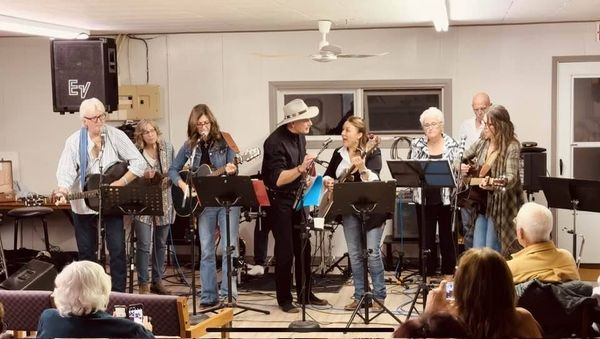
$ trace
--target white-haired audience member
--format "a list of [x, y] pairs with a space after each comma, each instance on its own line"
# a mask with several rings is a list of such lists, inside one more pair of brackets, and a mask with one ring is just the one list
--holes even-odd
[[66, 266], [55, 280], [55, 288], [53, 293], [56, 309], [47, 309], [42, 312], [38, 323], [37, 338], [50, 338], [61, 337], [65, 338], [88, 337], [147, 338], [154, 338], [153, 334], [142, 325], [128, 319], [116, 318], [106, 312], [111, 288], [111, 279], [99, 264], [89, 261], [76, 261]]
[[515, 220], [516, 226], [517, 239], [524, 249], [511, 255], [512, 259], [507, 262], [513, 276], [513, 280], [515, 284], [535, 279], [547, 282], [561, 282], [580, 279], [574, 258], [567, 250], [556, 248], [550, 237], [553, 224], [553, 217], [549, 209], [536, 203], [528, 202], [521, 207]]

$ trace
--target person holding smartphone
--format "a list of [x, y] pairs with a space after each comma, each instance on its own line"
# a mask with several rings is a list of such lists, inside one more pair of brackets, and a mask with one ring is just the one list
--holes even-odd
[[103, 267], [93, 261], [75, 261], [65, 267], [57, 276], [55, 280], [55, 288], [53, 294], [56, 308], [43, 310], [38, 322], [37, 333], [37, 338], [79, 338], [92, 336], [105, 338], [154, 338], [153, 333], [142, 325], [128, 319], [116, 318], [106, 312], [111, 288], [111, 279], [105, 272]]

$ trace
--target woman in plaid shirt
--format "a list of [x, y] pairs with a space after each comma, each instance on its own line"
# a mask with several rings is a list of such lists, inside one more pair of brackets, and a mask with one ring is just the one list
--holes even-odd
[[[470, 147], [464, 154], [464, 160], [473, 162], [480, 167], [487, 163], [490, 169], [487, 174], [479, 176], [489, 176], [493, 178], [505, 178], [503, 188], [490, 182], [486, 185], [479, 186], [488, 191], [485, 213], [480, 212], [476, 218], [473, 243], [473, 247], [490, 247], [506, 256], [520, 248], [516, 239], [514, 220], [520, 207], [524, 202], [523, 190], [519, 174], [519, 166], [520, 144], [514, 132], [514, 126], [510, 119], [509, 113], [505, 107], [500, 105], [492, 105], [486, 113], [483, 119], [485, 125], [482, 138]], [[472, 166], [462, 163], [461, 168], [462, 173], [466, 174]]]

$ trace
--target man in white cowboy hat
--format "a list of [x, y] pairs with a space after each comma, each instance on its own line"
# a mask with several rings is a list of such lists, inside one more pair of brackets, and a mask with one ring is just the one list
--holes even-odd
[[[294, 99], [283, 107], [284, 119], [278, 123], [278, 128], [264, 141], [264, 158], [262, 166], [262, 171], [269, 195], [271, 206], [267, 212], [267, 225], [273, 232], [275, 240], [275, 255], [276, 259], [275, 272], [277, 301], [282, 311], [290, 313], [296, 313], [300, 311], [293, 303], [293, 298], [291, 293], [292, 277], [292, 261], [296, 256], [295, 267], [296, 289], [299, 303], [303, 299], [307, 304], [320, 305], [328, 305], [327, 301], [318, 298], [311, 292], [311, 272], [310, 265], [304, 265], [304, 284], [300, 257], [302, 241], [300, 229], [293, 226], [302, 223], [303, 213], [294, 209], [295, 195], [306, 175], [309, 167], [316, 155], [306, 154], [306, 140], [305, 135], [309, 133], [312, 124], [311, 119], [318, 115], [319, 111], [317, 107], [308, 107], [302, 99]], [[310, 242], [304, 247], [304, 263], [310, 263]]]

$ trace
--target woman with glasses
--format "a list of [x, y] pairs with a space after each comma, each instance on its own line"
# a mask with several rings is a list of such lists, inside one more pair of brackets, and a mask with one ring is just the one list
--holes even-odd
[[466, 174], [470, 171], [472, 166], [477, 166], [480, 177], [489, 177], [493, 179], [478, 185], [488, 192], [485, 202], [485, 209], [480, 210], [476, 219], [473, 241], [473, 247], [490, 247], [506, 256], [520, 248], [517, 241], [514, 220], [520, 207], [524, 202], [523, 192], [519, 174], [519, 167], [520, 145], [516, 137], [513, 124], [505, 107], [500, 105], [492, 105], [483, 117], [484, 129], [481, 139], [466, 150], [463, 158], [465, 162], [470, 162], [474, 165], [462, 164], [461, 169], [462, 173]]
[[[236, 153], [232, 147], [235, 147], [229, 135], [221, 131], [214, 115], [206, 104], [200, 104], [193, 107], [188, 119], [187, 134], [188, 138], [179, 151], [169, 169], [169, 177], [176, 186], [172, 189], [181, 189], [184, 193], [189, 191], [189, 184], [184, 181], [179, 173], [189, 160], [189, 169], [191, 173], [197, 171], [201, 165], [207, 165], [212, 168], [223, 169], [227, 175], [234, 175], [238, 172], [234, 160]], [[215, 235], [217, 224], [220, 228], [221, 238], [226, 236], [227, 215], [224, 207], [205, 207], [198, 219], [199, 237], [202, 251], [200, 265], [201, 291], [200, 305], [204, 308], [219, 305], [220, 298], [226, 298], [229, 287], [226, 277], [222, 281], [220, 295], [217, 287], [215, 241]], [[229, 244], [238, 244], [240, 207], [231, 207], [229, 217], [230, 223]], [[226, 241], [221, 241], [223, 257], [223, 263], [230, 259], [227, 254]], [[232, 296], [237, 299], [236, 276], [232, 276]], [[227, 265], [223, 264], [223, 277], [227, 276]], [[233, 257], [237, 257], [239, 249], [236, 245]]]
[[[170, 226], [174, 221], [174, 215], [171, 194], [171, 188], [167, 181], [167, 174], [174, 157], [174, 149], [170, 143], [161, 138], [161, 131], [153, 120], [142, 120], [137, 124], [134, 134], [134, 141], [148, 166], [144, 173], [144, 178], [149, 181], [162, 186], [163, 216], [140, 215], [135, 217], [135, 229], [137, 245], [136, 258], [136, 267], [140, 294], [146, 294], [150, 292], [165, 295], [170, 294], [162, 283], [167, 239], [170, 230]], [[153, 256], [151, 286], [148, 275], [148, 267], [151, 247]]]
[[[451, 223], [450, 188], [429, 187], [423, 193], [420, 188], [413, 189], [413, 198], [417, 207], [417, 220], [419, 227], [419, 234], [421, 241], [421, 252], [428, 251], [427, 260], [424, 264], [428, 275], [435, 275], [438, 261], [438, 253], [435, 241], [436, 237], [436, 225], [439, 226], [439, 242], [441, 258], [441, 275], [453, 275], [456, 261], [456, 252], [454, 246], [454, 240]], [[456, 141], [443, 132], [444, 122], [444, 114], [433, 106], [421, 113], [420, 120], [425, 136], [412, 140], [410, 154], [411, 159], [449, 160], [451, 165], [454, 161], [459, 148]]]

